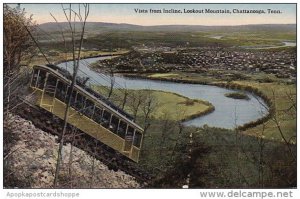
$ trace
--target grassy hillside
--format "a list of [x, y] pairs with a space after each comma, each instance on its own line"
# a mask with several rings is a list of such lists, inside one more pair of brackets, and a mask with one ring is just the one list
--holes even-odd
[[[270, 120], [265, 123], [254, 128], [249, 129], [245, 131], [246, 134], [253, 135], [257, 135], [263, 131], [264, 136], [269, 139], [273, 140], [277, 140], [284, 141], [282, 135], [289, 141], [292, 143], [296, 143], [296, 131], [297, 133], [296, 124], [296, 84], [288, 85], [280, 83], [262, 83], [242, 81], [238, 81], [234, 83], [244, 85], [248, 85], [252, 87], [257, 88], [267, 96], [272, 101], [275, 106], [276, 111], [274, 116]], [[276, 123], [275, 118], [277, 121]]]

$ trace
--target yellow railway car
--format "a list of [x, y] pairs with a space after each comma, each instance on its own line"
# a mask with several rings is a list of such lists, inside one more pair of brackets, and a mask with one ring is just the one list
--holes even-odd
[[[107, 100], [98, 93], [89, 88], [83, 87], [77, 84], [74, 87], [71, 97], [71, 103], [68, 115], [68, 123], [76, 127], [91, 136], [112, 148], [136, 162], [138, 162], [143, 138], [143, 129], [133, 121], [133, 119], [130, 115]], [[31, 79], [30, 87], [34, 90], [37, 97], [36, 104], [42, 108], [63, 119], [67, 101], [67, 97], [71, 91], [70, 86], [72, 81], [56, 66], [40, 65], [33, 67], [33, 71]]]

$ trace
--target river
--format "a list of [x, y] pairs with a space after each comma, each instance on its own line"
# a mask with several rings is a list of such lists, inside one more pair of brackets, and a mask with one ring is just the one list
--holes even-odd
[[[146, 89], [167, 91], [182, 95], [192, 99], [199, 99], [208, 101], [214, 105], [215, 109], [212, 113], [203, 116], [184, 122], [184, 125], [201, 127], [206, 124], [212, 127], [217, 127], [231, 129], [235, 127], [258, 119], [266, 115], [268, 112], [265, 107], [267, 107], [261, 98], [250, 93], [246, 92], [250, 100], [242, 100], [229, 98], [224, 96], [227, 93], [234, 92], [234, 90], [222, 88], [216, 86], [196, 84], [179, 83], [163, 81], [129, 78], [120, 76], [116, 76], [115, 80], [117, 84], [130, 89]], [[87, 65], [97, 61], [110, 58], [111, 57], [100, 57], [96, 58], [88, 58], [81, 62], [78, 75], [91, 77], [90, 84], [109, 85], [109, 83], [103, 74], [100, 74], [90, 69]], [[58, 66], [65, 68], [67, 66], [68, 71], [72, 72], [72, 62], [58, 64]]]
[[275, 48], [290, 47], [294, 47], [296, 46], [296, 42], [292, 41], [282, 41], [282, 43], [283, 45], [276, 46], [270, 45], [272, 46], [241, 46], [242, 48], [249, 49], [271, 49]]

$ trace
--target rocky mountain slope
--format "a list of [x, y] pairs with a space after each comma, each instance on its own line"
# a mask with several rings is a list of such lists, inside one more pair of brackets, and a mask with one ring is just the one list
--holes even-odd
[[[51, 135], [35, 127], [31, 122], [16, 115], [11, 114], [4, 119], [4, 129], [7, 134], [3, 137], [12, 137], [14, 142], [10, 147], [8, 152], [4, 153], [4, 178], [7, 178], [4, 182], [4, 187], [33, 188], [52, 188], [53, 184], [56, 162], [58, 148], [57, 137]], [[71, 167], [70, 164], [70, 155], [71, 145], [67, 144], [63, 149], [63, 164], [60, 171], [59, 186], [61, 188], [139, 188], [140, 184], [131, 176], [128, 175], [122, 171], [117, 171], [109, 170], [106, 165], [90, 156], [85, 152], [75, 147], [72, 147], [72, 153], [73, 155]]]

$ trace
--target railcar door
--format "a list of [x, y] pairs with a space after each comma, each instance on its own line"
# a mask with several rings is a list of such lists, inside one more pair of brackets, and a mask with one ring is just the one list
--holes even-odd
[[129, 125], [125, 136], [124, 150], [123, 148], [124, 153], [125, 152], [130, 152], [132, 147], [133, 139], [134, 132], [134, 128], [133, 128], [130, 126]]
[[57, 82], [57, 78], [52, 75], [48, 73], [46, 81], [43, 92], [41, 102], [41, 106], [47, 110], [51, 112], [52, 112], [55, 100], [55, 94], [57, 86], [58, 80]]

